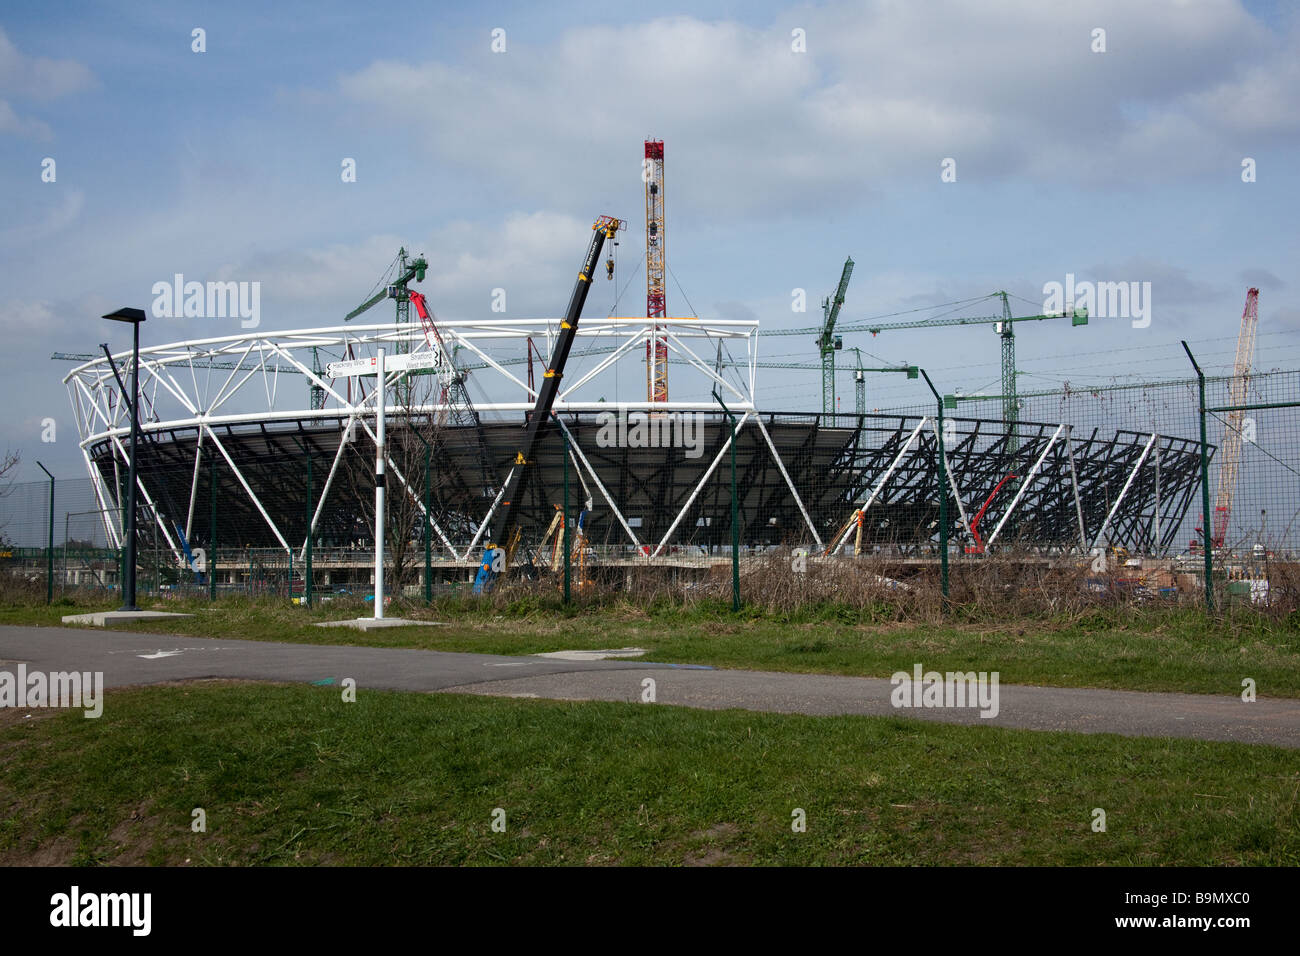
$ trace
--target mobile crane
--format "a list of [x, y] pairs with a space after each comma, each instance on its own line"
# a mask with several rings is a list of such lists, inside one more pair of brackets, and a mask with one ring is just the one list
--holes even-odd
[[517, 451], [513, 468], [505, 480], [500, 497], [500, 506], [505, 511], [488, 539], [474, 587], [476, 594], [489, 590], [497, 577], [508, 569], [522, 534], [516, 522], [536, 465], [535, 458], [543, 438], [550, 429], [553, 406], [559, 391], [564, 368], [575, 339], [580, 318], [605, 241], [614, 239], [620, 229], [626, 228], [626, 221], [608, 216], [599, 216], [593, 224], [593, 233], [565, 315], [560, 324], [560, 331], [532, 411], [529, 417], [521, 448]]

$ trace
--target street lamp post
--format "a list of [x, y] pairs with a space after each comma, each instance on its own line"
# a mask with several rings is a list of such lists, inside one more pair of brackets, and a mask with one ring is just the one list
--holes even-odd
[[948, 514], [947, 509], [948, 492], [945, 449], [944, 444], [944, 402], [925, 371], [921, 368], [920, 372], [937, 401], [937, 441], [938, 503], [940, 530], [941, 588], [943, 602], [943, 611], [947, 609], [949, 594]]
[[1205, 375], [1191, 352], [1187, 343], [1184, 339], [1181, 343], [1197, 374], [1199, 395], [1201, 487], [1203, 512], [1204, 594], [1207, 611], [1214, 612], [1213, 590], [1213, 558], [1214, 542], [1211, 532], [1211, 518], [1208, 482], [1208, 447], [1206, 427]]
[[739, 578], [739, 530], [738, 497], [736, 470], [736, 419], [724, 402], [715, 385], [712, 392], [713, 397], [722, 408], [729, 422], [730, 428], [731, 497], [732, 553], [732, 612], [739, 612], [741, 605]]
[[[46, 473], [50, 480], [49, 527], [47, 546], [47, 604], [52, 604], [54, 575], [53, 566], [54, 516], [55, 486], [55, 478], [52, 474], [41, 462], [37, 461], [37, 465]], [[65, 549], [66, 545], [66, 532], [65, 534]]]
[[123, 308], [102, 317], [110, 320], [131, 323], [133, 330], [132, 392], [129, 407], [131, 422], [130, 456], [127, 501], [126, 556], [123, 587], [124, 602], [120, 611], [138, 611], [136, 584], [136, 536], [137, 450], [139, 431], [138, 400], [139, 390], [139, 328], [146, 318], [144, 310], [129, 308]]

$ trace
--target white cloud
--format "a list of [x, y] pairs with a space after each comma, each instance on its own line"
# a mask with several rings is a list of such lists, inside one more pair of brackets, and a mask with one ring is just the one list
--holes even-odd
[[94, 84], [94, 77], [86, 67], [73, 60], [58, 60], [24, 55], [10, 40], [4, 30], [0, 27], [0, 98], [0, 135], [9, 134], [30, 140], [47, 141], [53, 138], [52, 130], [45, 122], [18, 114], [8, 100], [46, 102], [88, 88]]
[[1247, 268], [1238, 274], [1239, 280], [1249, 286], [1253, 286], [1272, 291], [1280, 290], [1286, 286], [1286, 282], [1267, 269], [1255, 268]]
[[[650, 135], [666, 139], [669, 159], [668, 194], [709, 215], [803, 211], [860, 200], [884, 183], [937, 182], [939, 159], [957, 157], [960, 178], [1146, 182], [1203, 175], [1243, 152], [1243, 133], [1293, 137], [1300, 122], [1291, 106], [1300, 96], [1300, 34], [1271, 35], [1234, 0], [1135, 4], [1112, 0], [1075, 8], [1029, 2], [990, 4], [956, 0], [919, 4], [880, 1], [788, 10], [763, 29], [678, 16], [620, 27], [577, 26], [546, 48], [514, 42], [507, 54], [478, 53], [456, 67], [441, 62], [381, 61], [339, 79], [339, 93], [361, 122], [406, 129], [432, 156], [502, 179], [524, 196], [543, 194], [569, 202], [610, 193], [638, 173], [640, 157], [629, 149], [611, 166], [612, 146]], [[1101, 24], [1108, 30], [1108, 53], [1091, 53], [1091, 29]], [[807, 29], [808, 53], [791, 53], [790, 29]]]
[[7, 335], [21, 335], [29, 333], [47, 333], [61, 323], [58, 315], [50, 302], [42, 300], [13, 300], [8, 302], [0, 303], [0, 326]]
[[23, 138], [41, 141], [49, 141], [53, 136], [49, 126], [41, 121], [19, 116], [7, 101], [0, 100], [0, 134], [9, 133]]
[[74, 60], [26, 56], [17, 48], [0, 27], [0, 92], [8, 96], [45, 102], [94, 86], [94, 76], [88, 68]]
[[[373, 235], [351, 244], [334, 244], [304, 251], [251, 258], [222, 268], [211, 278], [260, 280], [268, 328], [285, 328], [303, 323], [336, 325], [351, 308], [362, 303], [375, 287], [404, 243], [411, 257], [423, 254], [431, 264], [425, 281], [410, 286], [425, 294], [436, 315], [446, 318], [478, 318], [491, 316], [493, 289], [506, 289], [507, 318], [559, 315], [567, 304], [565, 278], [575, 275], [591, 235], [590, 223], [548, 211], [512, 214], [492, 227], [462, 221], [449, 223], [412, 244], [391, 235]], [[366, 323], [392, 321], [393, 305], [385, 299], [355, 321]]]
[[1139, 257], [1115, 264], [1100, 264], [1079, 275], [1078, 279], [1091, 279], [1095, 281], [1151, 282], [1153, 298], [1163, 305], [1201, 305], [1220, 299], [1225, 292], [1222, 288], [1198, 281], [1189, 276], [1186, 270], [1148, 257]]
[[[82, 212], [85, 197], [83, 191], [70, 188], [51, 194], [52, 204], [37, 223], [12, 224], [0, 231], [0, 248], [29, 245], [61, 232], [77, 220]], [[49, 190], [55, 190], [56, 186], [50, 185]]]

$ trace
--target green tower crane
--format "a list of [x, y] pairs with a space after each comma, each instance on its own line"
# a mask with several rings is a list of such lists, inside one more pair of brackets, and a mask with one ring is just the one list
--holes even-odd
[[397, 261], [397, 277], [365, 302], [344, 316], [344, 321], [348, 321], [362, 314], [384, 298], [394, 298], [397, 304], [397, 321], [403, 323], [409, 320], [409, 307], [410, 303], [407, 285], [412, 281], [423, 281], [429, 265], [422, 255], [410, 259], [403, 246], [399, 251]]
[[852, 273], [854, 264], [851, 258], [847, 257], [839, 284], [833, 298], [825, 298], [822, 303], [824, 323], [817, 341], [822, 366], [823, 406], [824, 413], [829, 415], [835, 413], [835, 351], [842, 348], [842, 338], [834, 334], [835, 324], [845, 299], [847, 287]]
[[[399, 325], [408, 323], [410, 311], [410, 293], [407, 287], [411, 281], [424, 281], [428, 267], [427, 261], [423, 256], [409, 257], [407, 251], [402, 247], [395, 262], [396, 268], [396, 277], [378, 292], [345, 316], [344, 321], [349, 321], [365, 312], [384, 298], [393, 298], [396, 304], [396, 321]], [[410, 378], [405, 378], [401, 387], [405, 391], [400, 401], [409, 404], [411, 384]], [[409, 341], [399, 338], [396, 350], [399, 354], [409, 350]]]
[[877, 373], [900, 372], [905, 374], [910, 379], [916, 379], [920, 376], [918, 366], [905, 364], [898, 366], [867, 367], [863, 365], [863, 354], [860, 348], [855, 347], [851, 349], [857, 355], [857, 365], [853, 368], [855, 391], [855, 407], [857, 416], [866, 415], [866, 382], [865, 373], [870, 372]]
[[[858, 361], [856, 365], [841, 371], [850, 371], [854, 372], [856, 407], [856, 414], [861, 415], [865, 414], [866, 397], [865, 380], [865, 373], [903, 373], [911, 380], [919, 377], [918, 366], [905, 364], [875, 367], [867, 367], [862, 364], [862, 351], [857, 348], [848, 350], [857, 353]], [[821, 363], [803, 362], [782, 362], [759, 360], [753, 363], [756, 368], [806, 370], [822, 369]], [[723, 359], [720, 354], [714, 369], [719, 371], [723, 368], [748, 368], [750, 363], [742, 359]]]
[[[870, 332], [873, 336], [883, 331], [896, 329], [941, 328], [966, 325], [992, 325], [1001, 339], [1001, 373], [1003, 418], [1008, 425], [1014, 426], [1018, 419], [1018, 400], [1016, 392], [1016, 372], [1014, 323], [1069, 318], [1073, 326], [1087, 325], [1088, 321], [1087, 309], [1022, 316], [1012, 316], [1007, 292], [999, 291], [987, 297], [1001, 299], [1002, 310], [1000, 315], [927, 319], [886, 323], [866, 321], [846, 324], [839, 327], [839, 333]], [[771, 330], [766, 335], [796, 335], [819, 331], [813, 328]]]
[[1003, 420], [1010, 426], [1014, 426], [1018, 419], [1019, 402], [1016, 392], [1015, 323], [1070, 318], [1072, 326], [1086, 325], [1088, 320], [1086, 309], [1055, 313], [1015, 316], [1011, 315], [1007, 292], [999, 291], [993, 295], [1001, 299], [1002, 313], [996, 316], [959, 317], [880, 324], [845, 325], [842, 332], [868, 331], [875, 335], [882, 331], [891, 329], [942, 327], [976, 324], [991, 324], [1001, 339], [1001, 371]]

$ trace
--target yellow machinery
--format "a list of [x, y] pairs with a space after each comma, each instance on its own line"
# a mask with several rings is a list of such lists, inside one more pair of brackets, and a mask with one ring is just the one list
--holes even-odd
[[854, 511], [847, 522], [840, 528], [834, 537], [830, 539], [832, 543], [824, 552], [823, 556], [829, 556], [837, 541], [838, 543], [856, 522], [856, 530], [854, 552], [855, 558], [862, 553], [864, 517], [864, 511], [860, 509]]

